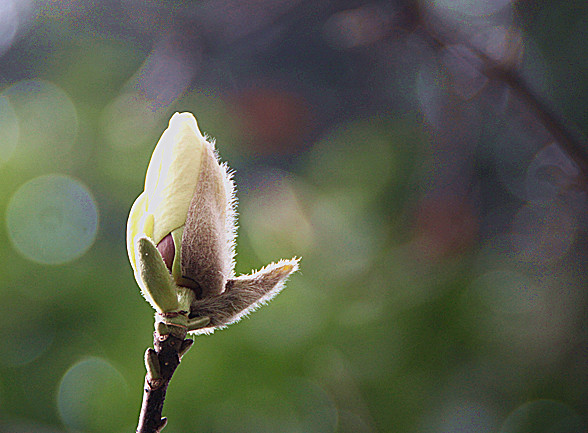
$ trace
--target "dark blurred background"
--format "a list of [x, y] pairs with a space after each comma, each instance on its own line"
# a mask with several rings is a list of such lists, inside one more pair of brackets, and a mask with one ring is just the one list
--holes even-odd
[[588, 77], [587, 48], [588, 9], [584, 1], [439, 0], [419, 3], [407, 1], [250, 0], [182, 1], [0, 0], [0, 392], [0, 432], [131, 432], [136, 426], [144, 379], [143, 352], [152, 344], [153, 310], [141, 297], [127, 259], [124, 238], [128, 209], [142, 189], [150, 154], [174, 111], [193, 111], [202, 131], [216, 138], [220, 155], [236, 172], [240, 218], [237, 273], [244, 273], [283, 257], [302, 256], [301, 269], [273, 302], [242, 322], [210, 336], [199, 336], [172, 381], [163, 413], [171, 420], [164, 432], [360, 432], [579, 433], [587, 430], [588, 388], [586, 145]]

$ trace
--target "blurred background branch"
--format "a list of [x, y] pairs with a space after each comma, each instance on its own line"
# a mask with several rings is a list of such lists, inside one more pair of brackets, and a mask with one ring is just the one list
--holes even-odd
[[508, 85], [529, 108], [545, 126], [557, 143], [565, 149], [569, 156], [582, 171], [582, 179], [578, 184], [585, 188], [588, 174], [588, 144], [585, 137], [578, 128], [560, 114], [546, 102], [545, 98], [537, 93], [517, 70], [520, 65], [523, 54], [524, 44], [521, 35], [512, 29], [506, 29], [499, 52], [495, 47], [487, 45], [481, 48], [470, 43], [467, 34], [453, 34], [452, 40], [446, 40], [435, 31], [434, 26], [424, 15], [421, 4], [416, 2], [407, 6], [408, 15], [423, 33], [425, 40], [429, 41], [432, 48], [441, 51], [455, 44], [461, 44], [474, 55], [476, 59], [471, 59], [470, 65], [489, 78], [499, 80]]

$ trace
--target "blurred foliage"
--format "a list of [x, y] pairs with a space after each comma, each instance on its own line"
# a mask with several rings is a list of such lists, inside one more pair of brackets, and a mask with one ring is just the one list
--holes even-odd
[[[472, 45], [520, 72], [539, 95], [586, 133], [586, 31], [588, 12], [583, 2], [439, 1], [423, 3], [422, 23], [414, 23], [414, 2], [300, 1], [287, 2], [216, 0], [197, 2], [7, 0], [0, 2], [0, 323], [4, 340], [0, 348], [0, 432], [129, 432], [136, 426], [144, 377], [143, 351], [152, 344], [152, 310], [139, 294], [126, 256], [124, 234], [129, 207], [140, 191], [151, 151], [174, 111], [193, 111], [203, 131], [216, 139], [220, 155], [236, 172], [240, 218], [237, 272], [244, 272], [281, 257], [302, 256], [301, 270], [277, 299], [241, 323], [209, 336], [199, 337], [171, 382], [164, 413], [170, 420], [165, 432], [428, 432], [575, 433], [586, 430], [588, 404], [586, 187], [575, 163], [534, 114], [503, 82], [482, 75]], [[433, 29], [439, 40], [434, 44], [424, 28]]]

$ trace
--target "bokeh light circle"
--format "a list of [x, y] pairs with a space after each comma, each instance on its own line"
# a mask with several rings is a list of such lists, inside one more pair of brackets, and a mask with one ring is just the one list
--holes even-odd
[[496, 432], [497, 417], [490, 405], [483, 401], [479, 401], [475, 398], [469, 398], [459, 397], [449, 394], [441, 394], [438, 406], [433, 408], [422, 421], [423, 425], [419, 428], [419, 432], [426, 433], [492, 433]]
[[571, 408], [563, 403], [552, 400], [538, 400], [525, 403], [516, 409], [508, 416], [499, 432], [502, 433], [576, 433], [585, 431], [586, 426], [579, 415]]
[[8, 205], [6, 220], [9, 237], [17, 251], [30, 260], [45, 264], [62, 264], [80, 257], [88, 250], [95, 240], [98, 223], [98, 214], [96, 205], [89, 190], [79, 181], [64, 175], [52, 174], [35, 178], [22, 185], [13, 195]]
[[13, 0], [5, 0], [0, 2], [0, 53], [2, 53], [8, 49], [12, 43], [17, 32], [19, 23], [17, 6]]
[[[581, 190], [575, 186], [580, 173], [577, 167], [556, 143], [552, 143], [539, 150], [530, 164], [527, 169], [525, 180], [526, 199], [533, 204], [540, 204], [544, 205], [556, 199], [561, 193], [571, 194], [573, 189]], [[581, 197], [576, 197], [577, 201], [581, 201]]]
[[59, 414], [64, 424], [70, 429], [88, 432], [113, 432], [121, 430], [120, 426], [125, 424], [126, 412], [128, 405], [128, 386], [124, 378], [117, 369], [104, 359], [98, 358], [90, 358], [81, 361], [70, 368], [63, 377], [59, 386], [57, 397], [57, 403]]
[[4, 96], [0, 96], [0, 131], [2, 131], [2, 136], [0, 140], [0, 166], [8, 161], [14, 152], [18, 142], [19, 134], [19, 129], [18, 118], [9, 100]]
[[[10, 367], [21, 367], [29, 364], [36, 360], [48, 351], [54, 340], [55, 336], [55, 329], [49, 326], [42, 327], [46, 323], [33, 323], [36, 321], [16, 322], [9, 324], [8, 330], [6, 327], [3, 328], [6, 333], [5, 343], [0, 350], [1, 363]], [[18, 325], [13, 324], [18, 322]]]
[[456, 14], [463, 14], [473, 16], [488, 16], [496, 13], [510, 4], [513, 0], [434, 0], [434, 6], [442, 10]]
[[528, 204], [524, 205], [515, 216], [512, 222], [511, 244], [513, 249], [517, 254], [518, 258], [527, 262], [538, 263], [547, 263], [562, 259], [573, 246], [578, 230], [577, 218], [573, 213], [556, 203], [546, 206]]
[[0, 432], [21, 433], [65, 433], [65, 431], [55, 427], [42, 425], [38, 423], [32, 421], [22, 420], [11, 420], [7, 422], [0, 422]]
[[443, 83], [443, 76], [437, 65], [425, 64], [418, 72], [416, 76], [415, 89], [416, 98], [418, 102], [420, 110], [425, 117], [428, 123], [437, 128], [441, 127], [441, 105], [444, 96]]
[[544, 308], [545, 296], [540, 287], [536, 286], [531, 279], [520, 273], [506, 269], [499, 269], [485, 273], [476, 279], [472, 288], [474, 292], [478, 294], [484, 305], [486, 311], [496, 314], [519, 317], [530, 314], [534, 314], [540, 311]]
[[78, 114], [73, 101], [64, 90], [52, 82], [41, 80], [24, 80], [13, 84], [2, 93], [12, 105], [18, 119], [20, 129], [19, 144], [19, 152], [24, 152], [31, 156], [35, 157], [37, 162], [58, 162], [63, 164], [63, 158], [69, 154], [78, 132]]
[[106, 142], [114, 148], [119, 150], [136, 148], [152, 139], [156, 127], [161, 116], [156, 111], [150, 104], [149, 100], [137, 94], [127, 93], [123, 93], [115, 98], [104, 110], [101, 117], [102, 129]]

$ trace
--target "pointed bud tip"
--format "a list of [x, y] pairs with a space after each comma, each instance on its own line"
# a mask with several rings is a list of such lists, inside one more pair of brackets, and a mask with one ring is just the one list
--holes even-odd
[[295, 257], [287, 261], [287, 263], [283, 266], [281, 268], [282, 271], [291, 273], [292, 272], [296, 271], [299, 267], [299, 263], [301, 259], [300, 257]]
[[148, 253], [150, 250], [150, 242], [148, 238], [144, 236], [140, 236], [136, 241], [138, 250], [140, 254]]
[[293, 268], [293, 265], [289, 264], [281, 267], [280, 270], [283, 272], [291, 272]]
[[176, 112], [171, 118], [169, 122], [169, 129], [178, 129], [185, 125], [189, 127], [196, 133], [199, 135], [202, 135], [200, 131], [198, 126], [197, 121], [193, 114], [189, 112]]

